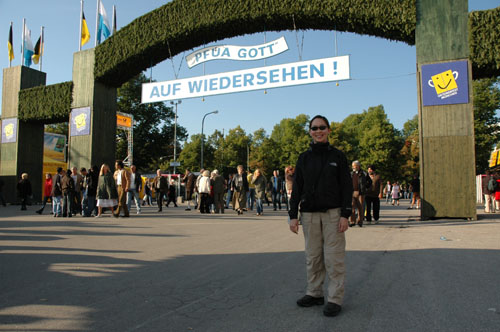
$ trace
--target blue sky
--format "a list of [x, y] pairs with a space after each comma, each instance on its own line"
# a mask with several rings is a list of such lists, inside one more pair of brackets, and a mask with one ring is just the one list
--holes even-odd
[[[338, 87], [335, 83], [325, 83], [268, 90], [267, 95], [262, 91], [258, 91], [206, 97], [204, 102], [201, 98], [183, 100], [178, 109], [178, 123], [187, 128], [189, 135], [201, 133], [201, 121], [204, 114], [217, 109], [219, 113], [208, 116], [205, 121], [204, 132], [211, 135], [215, 129], [227, 131], [239, 125], [249, 134], [262, 127], [270, 134], [274, 126], [284, 118], [294, 117], [302, 113], [312, 116], [316, 114], [326, 115], [332, 121], [340, 122], [350, 114], [362, 112], [372, 106], [383, 105], [390, 120], [400, 130], [406, 121], [417, 114], [416, 73], [416, 60], [415, 47], [399, 42], [348, 33], [337, 33], [338, 55], [350, 55], [351, 80], [340, 82]], [[32, 42], [36, 44], [41, 26], [45, 26], [45, 50], [42, 70], [47, 73], [47, 85], [72, 80], [73, 53], [78, 51], [80, 0], [0, 0], [0, 39], [0, 67], [8, 68], [7, 45], [9, 23], [14, 22], [14, 42], [15, 58], [12, 65], [16, 66], [21, 64], [21, 44], [22, 18], [26, 18], [28, 27], [32, 32]], [[301, 43], [303, 31], [282, 31], [253, 34], [224, 40], [185, 52], [184, 56], [205, 46], [225, 44], [242, 45], [257, 45], [284, 36], [289, 46], [289, 51], [266, 60], [266, 65], [280, 64], [299, 61], [297, 39]], [[117, 5], [118, 28], [125, 26], [136, 18], [168, 2], [164, 0], [102, 0], [111, 23], [112, 5]], [[333, 31], [304, 31], [302, 61], [335, 56], [335, 35]], [[203, 66], [199, 65], [189, 69], [182, 54], [166, 60], [152, 69], [153, 79], [159, 81], [173, 80], [179, 68], [178, 78], [184, 78], [203, 75]], [[263, 66], [264, 60], [254, 61], [212, 61], [205, 64], [205, 73], [210, 74]], [[96, 0], [87, 0], [84, 4], [84, 10], [92, 39], [82, 49], [93, 48], [95, 38]], [[469, 10], [483, 10], [500, 6], [500, 0], [469, 0]], [[38, 64], [31, 67], [38, 69]]]

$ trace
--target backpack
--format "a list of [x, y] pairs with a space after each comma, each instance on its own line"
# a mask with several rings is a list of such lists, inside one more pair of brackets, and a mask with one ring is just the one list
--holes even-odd
[[498, 184], [495, 178], [491, 177], [488, 182], [487, 187], [487, 189], [491, 192], [495, 192], [497, 188]]

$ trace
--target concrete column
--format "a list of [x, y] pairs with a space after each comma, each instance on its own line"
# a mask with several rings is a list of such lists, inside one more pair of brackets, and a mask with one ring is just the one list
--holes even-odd
[[[43, 169], [43, 153], [44, 127], [43, 123], [33, 122], [25, 122], [17, 120], [17, 135], [16, 142], [0, 144], [0, 176], [5, 184], [3, 191], [4, 196], [7, 202], [14, 203], [18, 201], [16, 185], [20, 178], [22, 173], [28, 173], [30, 181], [32, 185], [34, 201], [41, 201], [42, 197]], [[46, 73], [23, 66], [17, 66], [3, 69], [2, 108], [2, 121], [7, 119], [18, 118], [19, 92], [21, 90], [46, 84]]]

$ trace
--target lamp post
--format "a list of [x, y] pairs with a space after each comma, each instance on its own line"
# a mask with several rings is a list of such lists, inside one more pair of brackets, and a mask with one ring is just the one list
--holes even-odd
[[177, 118], [177, 106], [183, 101], [179, 100], [175, 102], [171, 101], [171, 105], [175, 105], [175, 113], [174, 132], [174, 174], [176, 174], [176, 168], [177, 164], [176, 159], [176, 136]]
[[204, 128], [204, 123], [205, 117], [209, 115], [210, 114], [217, 114], [218, 112], [218, 110], [214, 110], [216, 111], [209, 112], [205, 114], [202, 120], [201, 141], [201, 169], [203, 169], [203, 154], [204, 136], [203, 132]]

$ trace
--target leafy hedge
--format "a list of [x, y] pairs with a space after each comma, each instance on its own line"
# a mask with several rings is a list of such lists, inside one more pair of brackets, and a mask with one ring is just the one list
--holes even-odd
[[36, 87], [28, 89], [19, 90], [19, 119], [25, 121], [42, 121], [47, 124], [62, 122], [68, 122], [70, 111], [71, 111], [72, 97], [73, 82], [69, 81], [53, 85]]
[[[96, 59], [95, 76], [99, 81], [112, 86], [118, 87], [135, 75], [169, 57], [168, 42], [173, 56], [181, 52], [215, 41], [235, 36], [265, 31], [293, 30], [293, 17], [298, 29], [336, 30], [381, 37], [391, 40], [401, 41], [413, 46], [415, 42], [416, 13], [415, 0], [226, 0], [175, 0], [135, 20], [96, 48]], [[470, 13], [470, 44], [474, 78], [500, 75], [500, 31], [500, 7], [492, 10]]]
[[473, 70], [474, 78], [482, 78], [500, 76], [500, 7], [485, 11], [477, 11], [469, 13], [469, 36], [470, 58], [473, 65]]
[[95, 76], [99, 81], [112, 86], [118, 87], [132, 77], [149, 67], [169, 58], [167, 40], [173, 55], [207, 43], [235, 36], [265, 31], [293, 30], [293, 18], [298, 29], [307, 29], [347, 31], [381, 37], [413, 44], [415, 39], [416, 13], [414, 0], [235, 0], [175, 0], [135, 20], [96, 48], [96, 59]]

